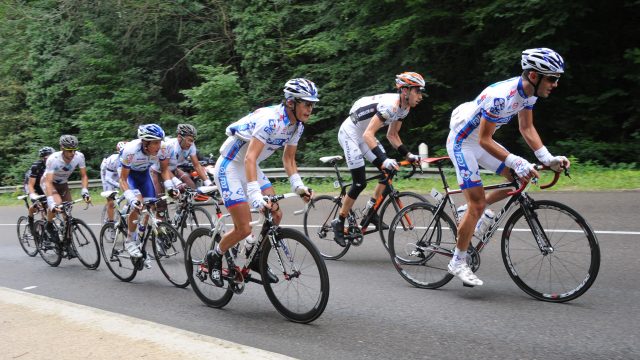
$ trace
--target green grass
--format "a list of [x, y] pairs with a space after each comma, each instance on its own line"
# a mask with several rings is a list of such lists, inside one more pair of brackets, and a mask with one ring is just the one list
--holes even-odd
[[[535, 186], [531, 186], [528, 191], [595, 191], [618, 190], [640, 190], [640, 170], [635, 169], [631, 166], [619, 166], [615, 168], [606, 168], [586, 163], [588, 164], [573, 164], [571, 168], [571, 178], [561, 176], [557, 184], [550, 189], [542, 190]], [[400, 175], [394, 182], [395, 189], [402, 191], [412, 191], [427, 195], [433, 187], [442, 191], [442, 184], [439, 177], [424, 179], [402, 179]], [[335, 193], [339, 191], [333, 187], [334, 178], [310, 178], [305, 180], [305, 184], [310, 187], [317, 193]], [[0, 194], [0, 206], [13, 205], [24, 205], [23, 201], [17, 200], [17, 196], [22, 195], [21, 191], [9, 194]], [[105, 201], [99, 194], [102, 189], [94, 188], [90, 190], [94, 206], [102, 206]], [[276, 192], [281, 193], [290, 192], [290, 187], [288, 181], [284, 180], [274, 181]], [[488, 185], [502, 182], [503, 178], [496, 175], [483, 175], [483, 182]], [[448, 183], [452, 188], [456, 188], [455, 175], [452, 170], [446, 171]], [[549, 172], [545, 172], [539, 183], [545, 183], [551, 180]], [[76, 199], [80, 197], [80, 189], [73, 189], [71, 198]], [[364, 193], [372, 193], [374, 188], [373, 184], [369, 184]]]

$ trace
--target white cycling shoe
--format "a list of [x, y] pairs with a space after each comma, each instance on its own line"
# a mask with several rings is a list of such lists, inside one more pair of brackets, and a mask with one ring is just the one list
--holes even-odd
[[138, 258], [142, 257], [142, 254], [140, 250], [135, 241], [130, 241], [125, 244], [125, 247], [131, 257]]
[[466, 262], [450, 262], [448, 265], [448, 272], [453, 275], [461, 279], [465, 284], [475, 286], [479, 286], [483, 285], [483, 281], [478, 278], [472, 271], [469, 266]]

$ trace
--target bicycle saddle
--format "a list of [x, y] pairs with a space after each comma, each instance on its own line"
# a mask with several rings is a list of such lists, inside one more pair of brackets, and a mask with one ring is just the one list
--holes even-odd
[[323, 157], [319, 158], [320, 161], [324, 163], [327, 163], [341, 160], [343, 159], [342, 156], [325, 156], [327, 157]]

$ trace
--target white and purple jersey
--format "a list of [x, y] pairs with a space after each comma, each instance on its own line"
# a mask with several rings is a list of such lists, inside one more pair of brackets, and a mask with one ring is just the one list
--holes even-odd
[[231, 161], [244, 161], [249, 141], [254, 137], [266, 145], [264, 147], [257, 159], [257, 164], [270, 156], [277, 150], [282, 148], [287, 145], [297, 145], [304, 129], [303, 123], [290, 121], [286, 112], [283, 104], [261, 108], [233, 123], [226, 128], [226, 133], [229, 137], [220, 148], [220, 152], [222, 156]]
[[[192, 143], [190, 147], [184, 151], [180, 145], [180, 141], [176, 138], [166, 138], [163, 142], [163, 146], [166, 150], [167, 157], [169, 158], [169, 170], [175, 171], [179, 165], [191, 162], [191, 156], [196, 154], [196, 148], [195, 143]], [[152, 166], [152, 169], [157, 172], [160, 172], [159, 162], [155, 162]]]
[[511, 120], [513, 116], [523, 109], [532, 109], [538, 97], [533, 96], [527, 97], [524, 92], [521, 77], [515, 77], [504, 81], [496, 83], [484, 89], [480, 95], [474, 100], [463, 104], [459, 106], [453, 111], [450, 123], [450, 128], [457, 136], [456, 141], [463, 141], [467, 140], [478, 141], [478, 131], [481, 117], [484, 117], [486, 120], [496, 124], [496, 130]]
[[372, 118], [376, 115], [383, 121], [385, 126], [387, 126], [396, 121], [401, 121], [409, 114], [410, 108], [401, 108], [399, 94], [395, 93], [387, 93], [378, 95], [363, 97], [356, 101], [350, 110], [350, 116], [343, 123], [341, 127], [348, 135], [354, 139], [362, 138], [364, 133]]
[[152, 166], [154, 162], [165, 160], [168, 152], [164, 142], [163, 142], [157, 155], [148, 155], [143, 153], [142, 144], [140, 139], [135, 139], [135, 140], [128, 142], [122, 150], [120, 154], [120, 163], [122, 167], [135, 171], [140, 172], [148, 170]]
[[[119, 188], [119, 173], [120, 165], [119, 154], [115, 153], [106, 158], [102, 160], [100, 168], [101, 172], [101, 178], [103, 185], [103, 190], [107, 191], [113, 188]], [[107, 188], [105, 188], [105, 184]]]
[[47, 160], [44, 176], [51, 173], [53, 174], [53, 183], [58, 184], [63, 184], [67, 182], [69, 177], [75, 169], [76, 167], [85, 168], [85, 157], [80, 151], [76, 151], [72, 160], [68, 163], [64, 161], [61, 150], [50, 155]]

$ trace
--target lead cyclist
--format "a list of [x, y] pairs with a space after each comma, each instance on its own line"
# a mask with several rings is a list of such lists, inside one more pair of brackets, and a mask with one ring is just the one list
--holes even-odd
[[556, 171], [571, 164], [565, 156], [553, 156], [543, 144], [533, 122], [533, 108], [538, 98], [547, 98], [557, 86], [565, 67], [563, 58], [556, 52], [547, 48], [534, 48], [523, 51], [521, 57], [522, 75], [491, 85], [483, 90], [473, 101], [461, 104], [453, 111], [450, 123], [450, 132], [447, 139], [447, 151], [455, 166], [458, 183], [464, 194], [468, 207], [458, 227], [456, 248], [453, 257], [448, 265], [448, 272], [458, 277], [467, 285], [482, 285], [483, 283], [471, 270], [466, 261], [468, 247], [479, 220], [487, 205], [506, 198], [508, 190], [485, 193], [479, 171], [480, 166], [512, 180], [509, 169], [513, 169], [519, 178], [529, 179], [540, 176], [530, 163], [521, 157], [511, 153], [492, 138], [497, 129], [506, 124], [517, 114], [520, 133], [540, 162]]

